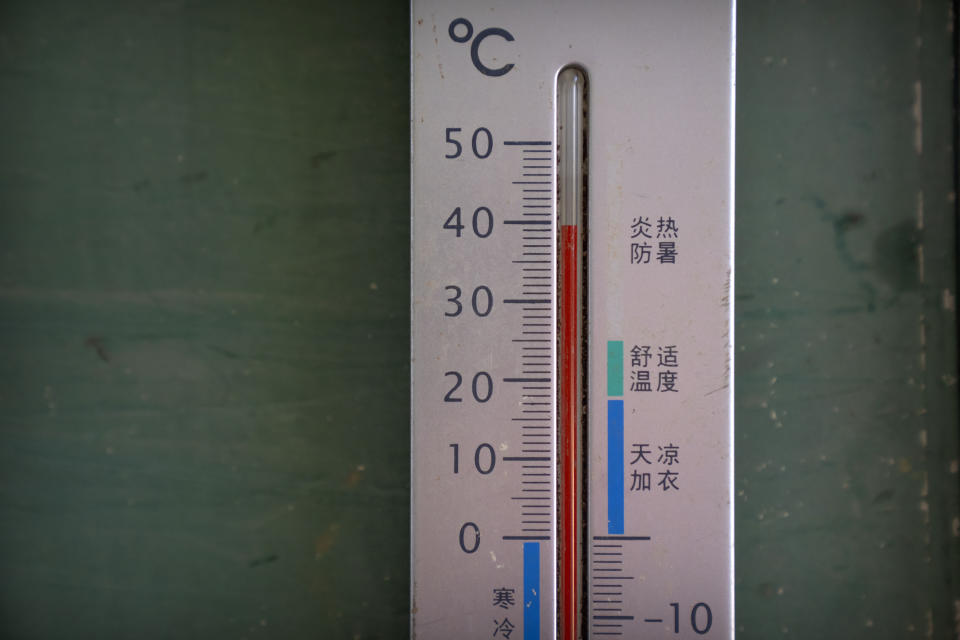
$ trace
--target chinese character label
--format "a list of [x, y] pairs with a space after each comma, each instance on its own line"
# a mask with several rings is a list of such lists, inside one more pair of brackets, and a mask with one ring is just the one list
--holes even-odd
[[[655, 238], [652, 224], [650, 217], [640, 216], [633, 219], [630, 226], [630, 263], [638, 265], [659, 264], [676, 264], [679, 256], [679, 227], [676, 219], [672, 217], [659, 217], [656, 223]], [[647, 242], [654, 239], [657, 243]]]
[[493, 606], [507, 609], [515, 604], [515, 589], [503, 587], [493, 589]]
[[512, 633], [515, 628], [514, 624], [510, 622], [509, 618], [506, 617], [501, 621], [494, 619], [496, 626], [492, 636], [493, 638], [498, 636], [509, 639]]
[[[652, 345], [634, 345], [630, 350], [630, 392], [640, 392], [679, 393], [679, 351], [677, 345], [656, 346], [655, 371], [651, 372], [654, 351]], [[655, 372], [657, 378], [652, 377]]]
[[[680, 449], [678, 445], [671, 443], [656, 446], [657, 456], [653, 461], [653, 445], [649, 443], [632, 443], [630, 451], [631, 455], [630, 466], [630, 491], [642, 493], [656, 490], [664, 493], [680, 491], [679, 479]], [[650, 466], [655, 470], [647, 470]], [[656, 476], [656, 483], [652, 481]]]

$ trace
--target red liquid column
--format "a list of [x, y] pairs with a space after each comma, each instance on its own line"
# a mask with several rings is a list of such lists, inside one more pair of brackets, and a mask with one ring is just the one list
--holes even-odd
[[582, 498], [582, 367], [582, 277], [581, 234], [582, 230], [584, 189], [584, 98], [585, 76], [582, 70], [568, 66], [559, 73], [557, 83], [558, 160], [557, 167], [559, 235], [558, 265], [559, 380], [558, 417], [559, 477], [558, 500], [559, 629], [561, 640], [575, 640], [580, 637], [582, 594], [582, 531], [583, 527]]
[[579, 416], [581, 412], [580, 393], [580, 356], [579, 259], [579, 226], [565, 225], [561, 227], [560, 277], [560, 422], [560, 453], [559, 462], [560, 484], [559, 509], [561, 520], [559, 530], [561, 639], [574, 640], [577, 636], [580, 602], [580, 535], [582, 515], [580, 511], [580, 443], [581, 433]]

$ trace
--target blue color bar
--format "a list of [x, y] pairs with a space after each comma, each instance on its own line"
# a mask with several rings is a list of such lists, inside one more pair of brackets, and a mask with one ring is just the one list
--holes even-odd
[[609, 399], [608, 404], [607, 431], [608, 492], [608, 534], [624, 534], [624, 401]]
[[524, 542], [523, 547], [523, 640], [540, 640], [540, 542]]

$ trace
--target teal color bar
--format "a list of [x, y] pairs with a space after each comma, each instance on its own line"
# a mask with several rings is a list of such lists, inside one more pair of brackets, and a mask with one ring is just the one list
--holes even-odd
[[624, 353], [623, 341], [608, 341], [607, 346], [607, 396], [623, 396], [623, 367]]

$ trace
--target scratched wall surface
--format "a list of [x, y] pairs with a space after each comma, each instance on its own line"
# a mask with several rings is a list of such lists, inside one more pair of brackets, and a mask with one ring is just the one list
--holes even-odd
[[952, 19], [949, 2], [800, 2], [744, 0], [739, 7], [737, 119], [736, 404], [737, 627], [742, 638], [956, 638], [959, 610], [957, 579], [957, 397], [954, 167], [952, 161]]
[[0, 471], [0, 625], [2, 638], [116, 638], [397, 637], [406, 630], [409, 528], [408, 333], [409, 107], [408, 8], [401, 3], [229, 2], [30, 1], [0, 3]]
[[[402, 637], [406, 632], [408, 599], [408, 29], [405, 3], [232, 2], [8, 0], [0, 6], [0, 399], [0, 636], [14, 638]], [[737, 613], [740, 638], [954, 637], [957, 589], [957, 391], [949, 2], [857, 2], [742, 0], [739, 7], [737, 294]]]

